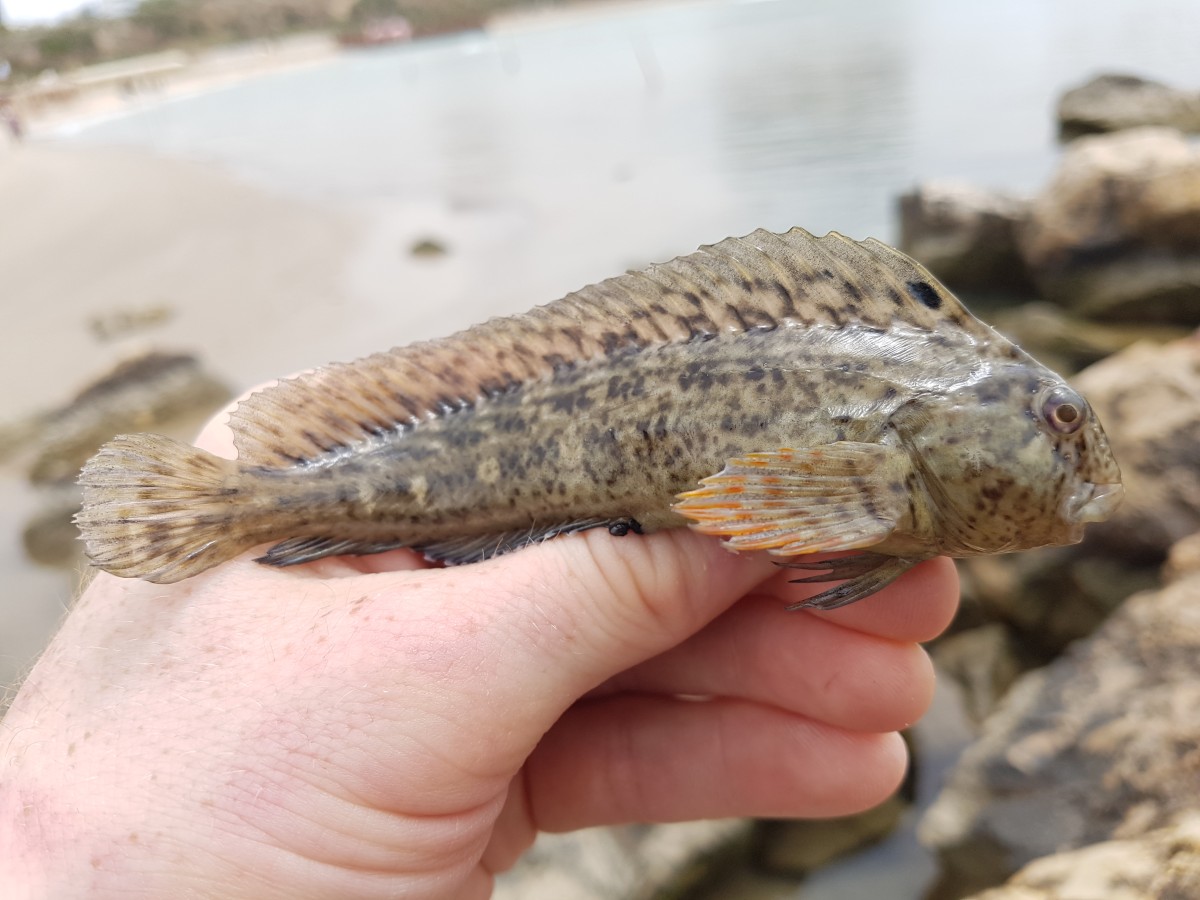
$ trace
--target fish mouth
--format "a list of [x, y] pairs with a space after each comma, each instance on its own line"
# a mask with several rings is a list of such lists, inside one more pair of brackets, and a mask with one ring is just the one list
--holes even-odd
[[1122, 484], [1118, 483], [1099, 484], [1085, 483], [1069, 498], [1067, 512], [1072, 521], [1082, 523], [1091, 523], [1104, 521], [1111, 517], [1123, 499], [1124, 491]]

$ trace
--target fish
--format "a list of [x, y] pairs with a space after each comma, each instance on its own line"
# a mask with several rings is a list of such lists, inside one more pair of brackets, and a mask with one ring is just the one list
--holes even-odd
[[[729, 551], [770, 553], [781, 565], [812, 572], [799, 583], [837, 583], [794, 607], [832, 609], [868, 597], [926, 558], [1000, 553], [1079, 542], [1086, 523], [1107, 519], [1121, 499], [1120, 472], [1096, 413], [1068, 383], [977, 318], [921, 265], [884, 243], [794, 229], [782, 234], [761, 230], [595, 284], [521, 315], [493, 319], [456, 334], [313, 370], [253, 393], [229, 415], [238, 458], [231, 461], [155, 434], [119, 436], [104, 447], [82, 470], [83, 507], [76, 519], [91, 563], [113, 574], [167, 584], [189, 578], [261, 544], [273, 543], [256, 561], [284, 567], [330, 556], [410, 548], [446, 565], [475, 563], [565, 534], [601, 527], [620, 537], [683, 527], [717, 537]], [[815, 562], [810, 554], [847, 553]]]

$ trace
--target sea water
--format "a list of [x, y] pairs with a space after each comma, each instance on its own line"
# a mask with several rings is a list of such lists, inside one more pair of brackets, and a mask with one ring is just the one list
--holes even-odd
[[137, 145], [167, 155], [217, 162], [257, 184], [336, 202], [425, 203], [511, 212], [527, 224], [530, 242], [558, 233], [564, 246], [587, 245], [590, 254], [643, 262], [758, 227], [780, 230], [799, 224], [819, 234], [832, 228], [856, 237], [895, 237], [894, 197], [923, 178], [958, 178], [1015, 191], [1032, 191], [1046, 180], [1058, 155], [1052, 109], [1059, 93], [1101, 71], [1128, 71], [1200, 88], [1200, 7], [1192, 0], [1010, 0], [1001, 4], [936, 0], [760, 0], [751, 2], [598, 5], [586, 13], [533, 19], [504, 28], [346, 54], [324, 65], [265, 77], [84, 129], [76, 140]]

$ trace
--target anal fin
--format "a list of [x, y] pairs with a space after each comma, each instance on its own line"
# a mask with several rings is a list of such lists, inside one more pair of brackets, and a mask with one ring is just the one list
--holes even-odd
[[599, 527], [607, 527], [615, 537], [630, 533], [641, 533], [641, 525], [633, 518], [588, 518], [545, 526], [537, 526], [517, 531], [454, 538], [415, 547], [429, 560], [454, 565], [465, 564], [482, 561], [563, 535]]
[[300, 564], [335, 555], [368, 555], [409, 546], [430, 561], [454, 565], [483, 561], [561, 535], [598, 527], [607, 527], [615, 537], [630, 533], [641, 534], [643, 529], [637, 520], [629, 517], [616, 518], [590, 518], [515, 531], [458, 537], [430, 543], [419, 543], [390, 539], [370, 541], [318, 536], [295, 537], [277, 543], [255, 561], [263, 564], [280, 567]]
[[359, 541], [329, 537], [298, 537], [285, 540], [274, 545], [262, 557], [257, 557], [255, 561], [267, 565], [283, 567], [304, 563], [331, 556], [342, 555], [369, 555], [399, 548], [405, 545], [401, 542], [393, 541]]

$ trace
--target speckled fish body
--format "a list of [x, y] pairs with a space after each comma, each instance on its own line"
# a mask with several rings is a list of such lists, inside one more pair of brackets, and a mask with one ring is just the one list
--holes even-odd
[[883, 244], [795, 230], [781, 236], [762, 231], [593, 286], [521, 316], [494, 320], [454, 336], [316, 370], [253, 395], [231, 417], [239, 457], [236, 464], [154, 436], [125, 436], [106, 447], [84, 470], [85, 506], [78, 519], [92, 561], [112, 572], [166, 582], [185, 578], [259, 543], [277, 541], [261, 561], [282, 566], [334, 554], [414, 547], [434, 559], [469, 563], [583, 527], [607, 527], [614, 535], [689, 525], [740, 551], [764, 550], [789, 559], [829, 550], [858, 550], [808, 580], [845, 580], [813, 601], [829, 608], [870, 594], [924, 557], [1002, 552], [1078, 541], [1084, 523], [1106, 517], [1120, 496], [1120, 476], [1101, 427], [1083, 399], [1053, 373], [972, 316], [920, 266]]

